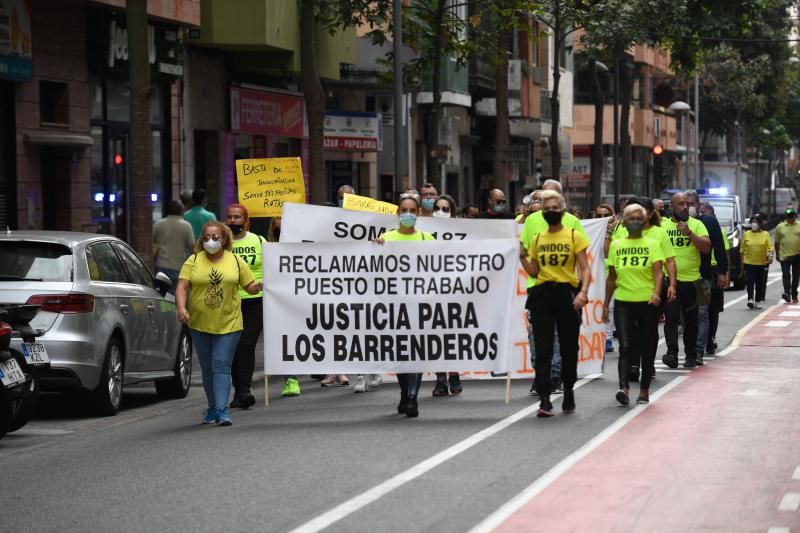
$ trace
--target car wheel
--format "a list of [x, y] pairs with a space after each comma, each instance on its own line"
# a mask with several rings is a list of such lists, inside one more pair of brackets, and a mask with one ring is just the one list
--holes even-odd
[[169, 380], [157, 381], [155, 384], [158, 396], [165, 399], [176, 399], [185, 398], [190, 390], [192, 373], [192, 348], [191, 337], [185, 328], [181, 331], [181, 335], [179, 340], [174, 371], [175, 373], [174, 377]]
[[21, 428], [32, 418], [36, 411], [40, 395], [40, 378], [36, 369], [32, 366], [28, 364], [21, 352], [12, 349], [10, 352], [17, 361], [26, 377], [31, 379], [25, 383], [28, 389], [23, 397], [13, 406], [10, 421], [7, 428], [7, 432], [13, 432]]
[[91, 403], [93, 408], [100, 416], [112, 416], [116, 414], [121, 404], [124, 373], [124, 363], [123, 350], [118, 338], [112, 337], [109, 342], [105, 356], [99, 384], [91, 395]]

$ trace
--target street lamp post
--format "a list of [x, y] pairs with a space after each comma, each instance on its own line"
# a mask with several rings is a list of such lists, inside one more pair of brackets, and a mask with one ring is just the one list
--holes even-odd
[[691, 107], [688, 103], [681, 101], [675, 101], [667, 108], [670, 110], [681, 115], [684, 122], [682, 129], [683, 131], [685, 150], [685, 174], [687, 187], [690, 187], [689, 176], [689, 141], [688, 126], [686, 119], [688, 118], [691, 111]]

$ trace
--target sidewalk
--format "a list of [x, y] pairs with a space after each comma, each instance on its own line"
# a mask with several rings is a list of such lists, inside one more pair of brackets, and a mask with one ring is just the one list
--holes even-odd
[[650, 531], [771, 531], [800, 531], [800, 329], [800, 306], [780, 305], [764, 312], [753, 326], [743, 330], [738, 347], [690, 375], [651, 404], [628, 423], [543, 488], [527, 492], [534, 496], [499, 524], [496, 531]]

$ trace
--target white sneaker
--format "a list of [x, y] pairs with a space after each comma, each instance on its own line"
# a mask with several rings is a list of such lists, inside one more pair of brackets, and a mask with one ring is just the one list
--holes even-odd
[[760, 306], [760, 303], [756, 302], [758, 303], [755, 303], [755, 309], [761, 309], [763, 308], [761, 304]]
[[755, 306], [754, 300], [752, 298], [747, 300], [747, 307], [751, 309], [753, 309]]
[[381, 375], [374, 374], [370, 374], [369, 376], [368, 374], [368, 384], [369, 388], [378, 388], [382, 383], [382, 379]]
[[356, 379], [356, 383], [354, 387], [354, 393], [362, 393], [367, 392], [367, 383], [365, 379], [364, 375], [358, 375]]

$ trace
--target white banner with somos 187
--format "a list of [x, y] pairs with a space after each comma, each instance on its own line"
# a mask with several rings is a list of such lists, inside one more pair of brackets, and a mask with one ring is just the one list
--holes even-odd
[[[398, 226], [397, 216], [347, 210], [336, 208], [293, 203], [286, 203], [283, 208], [282, 229], [280, 242], [353, 242], [370, 240]], [[579, 341], [580, 345], [578, 376], [602, 373], [605, 351], [605, 326], [602, 321], [602, 311], [605, 294], [604, 233], [607, 226], [607, 219], [592, 219], [581, 221], [592, 243], [587, 253], [593, 277], [589, 292], [589, 301], [584, 308]], [[517, 238], [523, 227], [512, 220], [495, 221], [468, 219], [450, 219], [426, 217], [418, 219], [417, 228], [433, 233], [440, 240], [475, 240]], [[525, 304], [527, 297], [527, 275], [517, 261], [515, 278], [513, 311], [510, 316], [514, 338], [509, 356], [512, 378], [531, 378], [534, 374], [528, 339], [528, 320]], [[491, 378], [490, 371], [462, 372], [462, 377], [473, 378]], [[271, 327], [264, 331], [276, 331]]]
[[519, 247], [517, 239], [495, 239], [482, 242], [478, 251], [473, 243], [462, 241], [426, 241], [374, 243], [313, 243], [285, 244], [265, 243], [264, 248], [264, 324], [273, 334], [265, 336], [265, 373], [274, 375], [338, 373], [369, 374], [451, 371], [507, 372], [513, 343], [512, 322], [515, 277]]

